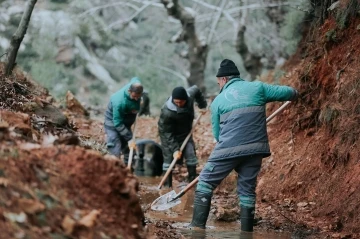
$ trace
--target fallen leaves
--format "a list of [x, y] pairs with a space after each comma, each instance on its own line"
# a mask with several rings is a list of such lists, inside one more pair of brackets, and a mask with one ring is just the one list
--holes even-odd
[[27, 220], [27, 215], [23, 212], [18, 213], [4, 212], [3, 214], [5, 218], [6, 218], [12, 222], [23, 223], [25, 223]]
[[25, 142], [27, 143], [21, 143], [18, 145], [20, 149], [28, 151], [35, 149], [37, 149], [41, 148], [41, 145], [33, 143]]
[[0, 180], [0, 185], [6, 187], [8, 186], [9, 182], [9, 180], [5, 178], [1, 177]]
[[74, 230], [76, 223], [76, 221], [70, 217], [71, 216], [66, 215], [63, 220], [61, 225], [64, 231], [67, 235], [71, 235]]
[[93, 227], [97, 218], [100, 214], [100, 211], [98, 210], [92, 210], [92, 211], [81, 219], [80, 218], [79, 224], [89, 228]]
[[35, 214], [44, 210], [45, 210], [45, 206], [40, 202], [35, 200], [23, 198], [19, 198], [17, 202], [19, 209], [21, 209], [21, 211], [23, 211], [28, 214]]
[[91, 212], [84, 216], [79, 220], [74, 219], [68, 215], [65, 216], [63, 220], [61, 225], [64, 231], [67, 235], [73, 235], [77, 228], [81, 227], [85, 227], [89, 229], [93, 228], [95, 225], [97, 219], [100, 214], [101, 211], [99, 210], [92, 210]]

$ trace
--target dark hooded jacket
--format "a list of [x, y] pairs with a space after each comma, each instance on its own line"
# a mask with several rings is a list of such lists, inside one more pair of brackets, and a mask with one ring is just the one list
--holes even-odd
[[206, 108], [207, 103], [202, 93], [198, 87], [195, 85], [186, 90], [188, 95], [188, 99], [185, 106], [182, 108], [177, 107], [173, 102], [172, 96], [170, 97], [162, 107], [160, 117], [158, 123], [159, 134], [162, 142], [162, 147], [170, 150], [170, 152], [174, 152], [180, 149], [182, 143], [185, 139], [189, 132], [191, 131], [194, 118], [194, 102], [197, 103], [199, 108]]

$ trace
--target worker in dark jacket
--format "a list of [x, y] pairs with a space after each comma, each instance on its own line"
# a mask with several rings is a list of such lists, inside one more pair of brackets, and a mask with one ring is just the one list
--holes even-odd
[[104, 127], [107, 138], [107, 149], [109, 153], [118, 157], [123, 153], [124, 157], [125, 164], [127, 164], [129, 153], [129, 148], [136, 149], [136, 144], [132, 140], [132, 136], [131, 125], [135, 122], [137, 114], [140, 108], [140, 101], [143, 91], [143, 87], [138, 77], [133, 77], [130, 82], [118, 91], [111, 96], [105, 115]]
[[226, 59], [221, 62], [220, 67], [216, 76], [220, 88], [220, 92], [211, 105], [211, 117], [213, 134], [217, 143], [202, 171], [201, 171], [195, 193], [193, 217], [190, 226], [195, 227], [205, 228], [210, 208], [212, 195], [213, 191], [230, 172], [234, 170], [238, 173], [237, 186], [237, 190], [240, 201], [241, 215], [241, 231], [253, 231], [253, 227], [255, 208], [255, 202], [256, 196], [255, 192], [257, 177], [264, 157], [270, 156], [270, 149], [268, 139], [266, 123], [266, 103], [276, 101], [282, 101], [295, 100], [297, 96], [297, 91], [290, 87], [265, 84], [259, 81], [251, 82], [245, 81], [240, 78], [240, 74], [236, 66], [233, 61]]
[[[162, 107], [158, 125], [159, 133], [163, 150], [164, 161], [163, 166], [163, 172], [165, 173], [168, 169], [171, 163], [174, 158], [181, 160], [183, 156], [185, 158], [188, 171], [188, 180], [191, 181], [196, 177], [196, 166], [198, 162], [195, 151], [194, 141], [191, 136], [184, 149], [183, 152], [180, 152], [180, 147], [189, 133], [191, 131], [194, 117], [194, 100], [197, 103], [199, 108], [202, 109], [206, 108], [207, 103], [202, 93], [198, 87], [195, 85], [185, 90], [185, 87], [177, 87], [173, 89], [171, 96]], [[172, 187], [172, 174], [171, 172], [164, 185], [166, 187]]]

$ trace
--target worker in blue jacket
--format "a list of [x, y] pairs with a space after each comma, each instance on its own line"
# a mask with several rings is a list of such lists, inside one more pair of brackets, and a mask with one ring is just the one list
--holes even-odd
[[135, 149], [136, 145], [132, 140], [132, 136], [131, 125], [135, 122], [137, 114], [140, 108], [140, 104], [141, 98], [143, 91], [143, 87], [141, 83], [139, 78], [135, 77], [127, 84], [118, 91], [111, 96], [106, 110], [105, 115], [104, 127], [107, 138], [107, 149], [109, 153], [118, 157], [123, 153], [124, 157], [125, 165], [128, 162], [129, 150], [131, 148]]
[[276, 101], [284, 101], [295, 100], [297, 97], [297, 91], [291, 87], [266, 84], [259, 81], [249, 82], [240, 78], [240, 74], [234, 62], [225, 58], [221, 63], [216, 76], [220, 91], [219, 95], [215, 98], [211, 105], [211, 112], [212, 130], [217, 143], [202, 171], [201, 171], [195, 193], [193, 217], [190, 226], [195, 227], [205, 228], [206, 223], [209, 213], [213, 191], [232, 170], [236, 171], [238, 175], [237, 184], [237, 190], [240, 201], [240, 206], [241, 210], [240, 214], [242, 231], [253, 231], [256, 195], [255, 190], [256, 186], [257, 176], [260, 170], [263, 158], [271, 155], [270, 150], [267, 132], [266, 121], [266, 103]]

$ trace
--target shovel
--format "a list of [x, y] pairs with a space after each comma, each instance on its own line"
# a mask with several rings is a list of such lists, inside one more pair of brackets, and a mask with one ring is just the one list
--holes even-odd
[[[160, 182], [158, 186], [158, 189], [161, 189], [165, 181], [169, 175], [174, 166], [175, 166], [176, 162], [179, 158], [174, 158], [168, 169]], [[201, 112], [195, 121], [191, 130], [185, 139], [180, 148], [180, 152], [182, 152], [191, 136], [194, 130], [195, 126], [198, 122], [203, 114]]]
[[[134, 148], [131, 147], [130, 150], [129, 155], [127, 168], [130, 170], [131, 170], [132, 160], [134, 152]], [[134, 130], [133, 134], [132, 141], [135, 142], [136, 126], [138, 114], [137, 114], [135, 118], [134, 126]]]
[[198, 182], [199, 178], [200, 177], [197, 177], [183, 189], [177, 194], [175, 194], [177, 193], [173, 190], [161, 196], [155, 200], [154, 201], [151, 205], [151, 209], [157, 211], [159, 211], [166, 210], [175, 206], [181, 203], [180, 198], [190, 189]]
[[[175, 206], [181, 203], [180, 198], [190, 189], [198, 182], [199, 178], [199, 176], [196, 178], [183, 189], [178, 194], [173, 190], [165, 194], [154, 200], [152, 204], [151, 205], [151, 209], [157, 211], [159, 211], [166, 210]], [[292, 102], [288, 101], [285, 103], [278, 109], [268, 117], [267, 116], [266, 123], [267, 123], [271, 120], [279, 113], [283, 111], [283, 110]]]

